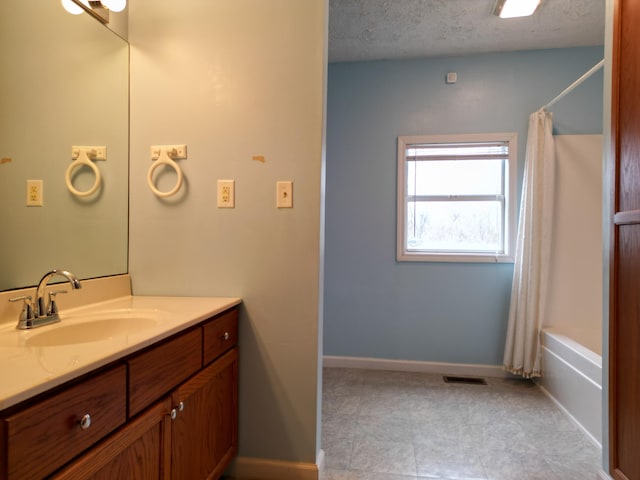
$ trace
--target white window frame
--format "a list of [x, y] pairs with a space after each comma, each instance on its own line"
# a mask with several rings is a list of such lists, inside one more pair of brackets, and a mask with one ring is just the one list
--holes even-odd
[[[517, 193], [517, 132], [506, 132], [504, 133], [439, 135], [405, 136], [398, 136], [397, 175], [397, 261], [440, 262], [476, 262], [499, 263], [513, 263], [515, 252]], [[509, 155], [505, 164], [506, 170], [504, 178], [504, 220], [507, 224], [503, 227], [504, 243], [504, 252], [474, 252], [470, 253], [458, 252], [407, 251], [406, 247], [407, 225], [407, 207], [409, 200], [406, 187], [407, 177], [407, 161], [405, 157], [407, 148], [414, 144], [463, 143], [480, 143], [483, 142], [508, 142]]]

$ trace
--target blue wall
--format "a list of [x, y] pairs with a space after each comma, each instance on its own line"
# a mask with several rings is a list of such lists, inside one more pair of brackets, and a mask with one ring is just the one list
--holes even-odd
[[[502, 363], [513, 267], [509, 264], [396, 263], [396, 148], [398, 135], [504, 132], [518, 131], [519, 185], [522, 177], [529, 114], [543, 106], [603, 57], [602, 47], [592, 47], [439, 58], [416, 61], [342, 63], [329, 65], [328, 91], [324, 324], [324, 355], [498, 365]], [[562, 134], [590, 134], [602, 132], [602, 97], [603, 79], [601, 70], [553, 107], [555, 132]], [[453, 71], [459, 75], [457, 84], [445, 85], [445, 74]]]

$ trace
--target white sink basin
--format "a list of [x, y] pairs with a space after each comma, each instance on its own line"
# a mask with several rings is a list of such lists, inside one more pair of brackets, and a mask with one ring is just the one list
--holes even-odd
[[0, 344], [6, 346], [49, 347], [100, 342], [118, 338], [127, 339], [142, 333], [151, 328], [159, 326], [169, 316], [168, 312], [155, 309], [111, 309], [84, 313], [80, 312], [75, 312], [71, 314], [61, 314], [61, 322], [28, 330], [17, 330], [13, 327], [3, 335]]
[[36, 346], [40, 347], [77, 344], [107, 340], [117, 336], [129, 336], [147, 328], [157, 326], [159, 322], [155, 319], [144, 317], [138, 318], [119, 318], [85, 321], [66, 325], [64, 324], [57, 325], [57, 328], [50, 329], [46, 329], [46, 326], [39, 330], [34, 332], [25, 342], [26, 346]]

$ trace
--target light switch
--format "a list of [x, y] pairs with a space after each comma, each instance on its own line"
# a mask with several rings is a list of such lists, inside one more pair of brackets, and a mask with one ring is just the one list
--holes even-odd
[[278, 181], [276, 186], [277, 194], [277, 208], [292, 208], [293, 204], [292, 181]]

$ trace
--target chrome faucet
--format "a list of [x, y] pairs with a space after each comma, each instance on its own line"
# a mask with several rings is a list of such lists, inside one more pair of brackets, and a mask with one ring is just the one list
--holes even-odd
[[46, 287], [50, 279], [55, 276], [63, 276], [68, 280], [73, 290], [81, 288], [81, 283], [75, 275], [68, 271], [60, 269], [55, 269], [46, 273], [41, 279], [36, 289], [35, 300], [31, 304], [32, 296], [23, 296], [10, 299], [11, 302], [15, 301], [24, 300], [24, 305], [17, 326], [18, 329], [28, 329], [60, 321], [57, 306], [55, 302], [55, 295], [68, 292], [63, 290], [53, 291], [49, 292], [48, 300], [45, 304], [45, 293]]

